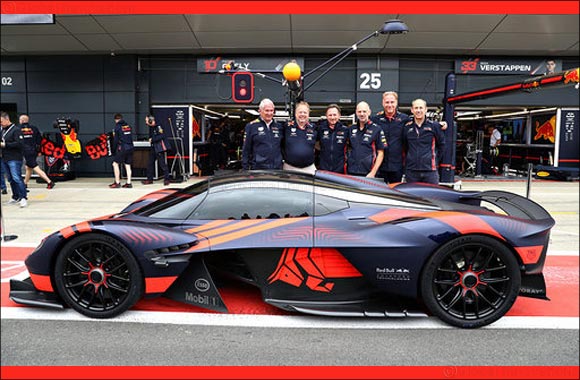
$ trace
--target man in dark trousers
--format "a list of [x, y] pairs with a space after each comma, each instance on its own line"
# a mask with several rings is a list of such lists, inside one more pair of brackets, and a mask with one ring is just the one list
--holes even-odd
[[383, 178], [386, 183], [397, 183], [402, 181], [403, 171], [403, 127], [410, 119], [408, 115], [398, 112], [398, 93], [391, 91], [383, 93], [382, 101], [383, 110], [371, 117], [372, 121], [381, 127], [388, 142], [388, 147], [385, 151], [385, 156], [378, 173], [378, 177]]
[[348, 155], [347, 168], [347, 173], [351, 175], [364, 176], [371, 178], [375, 178], [384, 156], [384, 149], [388, 145], [381, 127], [370, 121], [370, 107], [367, 102], [362, 101], [357, 104], [356, 113], [358, 121], [349, 128], [349, 140], [351, 145], [351, 149]]
[[344, 174], [346, 173], [346, 155], [349, 129], [340, 122], [341, 111], [339, 106], [335, 104], [330, 104], [326, 110], [326, 120], [321, 121], [318, 125], [318, 139], [320, 151], [318, 169]]
[[[383, 92], [382, 101], [383, 110], [371, 117], [371, 120], [382, 128], [389, 146], [385, 150], [385, 156], [378, 173], [378, 177], [383, 178], [386, 183], [397, 183], [401, 182], [404, 171], [403, 136], [404, 125], [412, 119], [407, 115], [398, 111], [398, 94], [393, 91]], [[443, 131], [447, 128], [447, 125], [443, 120], [440, 124]]]
[[412, 112], [414, 116], [413, 120], [406, 123], [403, 136], [403, 141], [406, 152], [405, 160], [406, 172], [406, 182], [410, 183], [415, 182], [423, 182], [437, 185], [439, 181], [438, 169], [445, 142], [441, 126], [439, 123], [430, 121], [426, 119], [427, 105], [424, 99], [415, 99], [412, 103]]
[[[115, 182], [109, 185], [110, 188], [132, 188], [131, 180], [132, 174], [133, 151], [134, 151], [132, 128], [123, 119], [122, 114], [118, 113], [114, 115], [115, 124], [113, 146], [115, 152], [112, 165], [114, 172]], [[120, 181], [120, 164], [124, 164], [127, 176], [127, 183], [121, 186]]]
[[218, 125], [216, 125], [211, 128], [210, 129], [207, 136], [207, 140], [210, 144], [209, 153], [210, 164], [212, 170], [224, 169], [227, 163], [227, 148], [229, 144], [229, 140], [228, 131], [224, 128], [226, 123], [222, 122]]
[[291, 170], [313, 174], [317, 171], [314, 164], [315, 158], [315, 146], [317, 138], [317, 130], [309, 121], [310, 107], [307, 102], [301, 101], [295, 106], [295, 120], [291, 120], [284, 128], [284, 159], [283, 170]]
[[158, 162], [164, 174], [164, 185], [166, 186], [170, 184], [170, 178], [168, 166], [166, 160], [165, 153], [169, 148], [168, 142], [162, 126], [157, 124], [154, 116], [150, 115], [146, 115], [145, 122], [149, 127], [149, 141], [151, 145], [148, 161], [147, 174], [147, 179], [141, 182], [145, 185], [153, 184], [153, 178], [155, 174], [155, 162]]
[[252, 122], [247, 124], [245, 128], [242, 155], [242, 166], [243, 170], [247, 170], [282, 169], [283, 164], [281, 148], [281, 144], [283, 136], [283, 127], [273, 119], [275, 110], [274, 104], [270, 99], [266, 98], [260, 102], [259, 109], [260, 117]]
[[2, 129], [1, 134], [0, 147], [2, 150], [2, 162], [6, 175], [11, 187], [12, 193], [12, 197], [6, 204], [18, 205], [22, 208], [27, 207], [27, 195], [24, 183], [21, 178], [21, 174], [23, 159], [23, 153], [21, 141], [22, 139], [20, 128], [10, 121], [10, 117], [7, 113], [2, 111], [0, 114], [0, 122]]
[[26, 114], [22, 114], [19, 118], [19, 122], [22, 135], [22, 143], [25, 162], [25, 170], [26, 170], [24, 182], [27, 189], [27, 187], [33, 171], [35, 173], [47, 183], [47, 189], [51, 189], [56, 185], [40, 167], [37, 162], [37, 158], [39, 154], [42, 137], [40, 132], [37, 127], [29, 123], [29, 116]]

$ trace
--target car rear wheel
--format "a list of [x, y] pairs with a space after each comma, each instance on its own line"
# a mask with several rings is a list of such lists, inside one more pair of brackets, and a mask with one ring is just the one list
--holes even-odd
[[476, 328], [490, 324], [502, 317], [512, 306], [519, 293], [521, 278], [518, 262], [511, 251], [501, 243], [491, 238], [477, 235], [469, 235], [450, 241], [438, 249], [428, 261], [423, 271], [421, 281], [421, 288], [424, 303], [431, 312], [442, 320], [452, 325], [464, 328]]
[[117, 240], [109, 236], [94, 234], [80, 236], [67, 243], [58, 255], [55, 265], [55, 284], [60, 296], [72, 308], [84, 315], [93, 318], [111, 318], [120, 314], [132, 307], [141, 297], [144, 288], [142, 275], [136, 260], [129, 250]]

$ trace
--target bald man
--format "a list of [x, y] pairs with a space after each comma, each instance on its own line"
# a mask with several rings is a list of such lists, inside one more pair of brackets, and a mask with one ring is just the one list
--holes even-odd
[[351, 149], [348, 155], [347, 166], [347, 173], [351, 175], [364, 176], [371, 178], [375, 177], [384, 157], [384, 149], [388, 146], [382, 128], [370, 120], [371, 110], [368, 103], [363, 101], [358, 103], [356, 108], [357, 122], [350, 127], [348, 133]]
[[438, 169], [443, 151], [445, 140], [440, 123], [430, 121], [426, 119], [427, 105], [426, 101], [422, 99], [415, 99], [412, 103], [412, 112], [414, 119], [406, 123], [403, 133], [403, 142], [406, 153], [405, 158], [405, 162], [406, 172], [405, 177], [407, 183], [418, 182], [428, 183], [437, 185], [439, 181]]

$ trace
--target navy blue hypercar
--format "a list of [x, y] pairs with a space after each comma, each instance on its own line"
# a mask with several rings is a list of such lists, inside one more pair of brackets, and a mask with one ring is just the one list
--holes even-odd
[[541, 206], [523, 197], [502, 191], [464, 192], [431, 185], [401, 184], [390, 187], [373, 180], [320, 171], [313, 175], [282, 171], [257, 171], [214, 176], [183, 189], [163, 189], [137, 200], [119, 213], [66, 227], [46, 237], [25, 262], [31, 279], [11, 282], [10, 298], [17, 303], [62, 308], [66, 305], [91, 318], [110, 318], [128, 310], [143, 296], [162, 296], [210, 309], [228, 312], [216, 284], [222, 275], [259, 286], [264, 301], [286, 310], [329, 316], [401, 316], [424, 315], [429, 312], [450, 324], [466, 328], [480, 327], [496, 321], [510, 309], [518, 295], [546, 299], [546, 288], [542, 272], [553, 219]]

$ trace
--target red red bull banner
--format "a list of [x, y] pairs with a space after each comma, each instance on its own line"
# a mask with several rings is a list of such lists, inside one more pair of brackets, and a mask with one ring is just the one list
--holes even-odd
[[531, 120], [531, 139], [530, 143], [536, 145], [555, 144], [556, 128], [556, 114], [541, 114], [539, 115], [532, 115]]
[[107, 157], [112, 155], [111, 146], [112, 136], [112, 132], [106, 134], [102, 134], [96, 138], [90, 141], [85, 144], [85, 153], [93, 160], [99, 159], [103, 157]]
[[42, 138], [40, 150], [43, 155], [48, 158], [60, 159], [64, 159], [65, 155], [67, 152], [66, 148], [63, 144], [59, 144], [56, 142], [51, 140], [47, 135]]
[[555, 144], [556, 124], [556, 114], [548, 119], [542, 122], [543, 118], [539, 120], [537, 118], [533, 123], [535, 127], [533, 133], [532, 143], [536, 143], [537, 141], [541, 141], [538, 143], [548, 143]]

